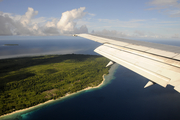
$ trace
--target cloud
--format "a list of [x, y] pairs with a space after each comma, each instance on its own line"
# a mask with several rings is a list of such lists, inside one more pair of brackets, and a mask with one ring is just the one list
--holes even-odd
[[[98, 19], [98, 22], [101, 24], [105, 24], [103, 25], [109, 26], [109, 25], [111, 26], [118, 27], [133, 28], [137, 28], [143, 25], [143, 22], [147, 21], [144, 19], [134, 19], [127, 21], [121, 21], [118, 19]], [[110, 24], [108, 25], [106, 24]]]
[[180, 17], [180, 10], [173, 10], [169, 11], [171, 13], [169, 13], [171, 17]]
[[150, 3], [150, 4], [160, 6], [178, 6], [179, 2], [178, 4], [178, 0], [152, 0]]
[[88, 33], [88, 29], [86, 25], [83, 25], [79, 28], [75, 28], [75, 31], [73, 31], [77, 34], [82, 33]]
[[76, 28], [76, 24], [75, 20], [79, 19], [86, 15], [86, 13], [82, 11], [86, 10], [85, 9], [85, 7], [81, 7], [78, 9], [74, 9], [70, 11], [65, 11], [67, 12], [62, 13], [62, 17], [61, 18], [57, 24], [57, 28], [61, 30], [62, 33], [72, 33], [77, 32], [75, 31], [79, 29]]
[[32, 18], [38, 14], [38, 11], [34, 11], [34, 9], [29, 7], [28, 6], [28, 10], [25, 14], [24, 16], [23, 14], [20, 20], [21, 23], [25, 26], [29, 25], [29, 23], [30, 23]]
[[116, 37], [123, 38], [121, 37], [128, 38], [165, 38], [164, 36], [157, 34], [155, 34], [151, 32], [152, 33], [148, 32], [147, 32], [136, 30], [132, 33], [126, 32], [124, 31], [110, 30], [103, 29], [102, 31], [98, 31], [92, 30], [91, 34], [92, 33], [93, 34], [97, 34], [107, 36]]
[[57, 28], [53, 27], [48, 27], [43, 29], [43, 33], [46, 35], [59, 35], [59, 32]]
[[55, 17], [54, 19], [51, 20], [53, 21], [50, 21], [46, 22], [45, 27], [56, 27], [56, 25], [58, 21]]
[[175, 34], [171, 37], [174, 38], [180, 38], [180, 34]]
[[159, 9], [172, 8], [180, 8], [180, 2], [179, 4], [178, 0], [151, 0], [153, 1], [149, 2], [149, 4], [155, 6], [155, 9]]
[[153, 7], [145, 10], [157, 10], [162, 11], [160, 12], [169, 15], [167, 16], [174, 17], [180, 17], [180, 2], [177, 0], [151, 0], [153, 1], [149, 2], [149, 5], [155, 6]]
[[1, 12], [0, 17], [0, 35], [18, 35], [23, 34], [27, 35], [25, 34], [29, 34], [32, 33], [28, 30], [30, 29], [25, 28], [21, 23], [20, 21], [16, 21], [14, 20], [10, 17], [8, 16], [10, 15], [4, 14]]
[[43, 17], [35, 18], [35, 17], [38, 13], [38, 11], [36, 11], [32, 8], [28, 7], [28, 8], [27, 12], [23, 15], [14, 15], [10, 13], [6, 13], [0, 12], [0, 35], [33, 35], [37, 36], [54, 35], [70, 34], [79, 33], [87, 33], [88, 31], [88, 27], [87, 29], [86, 25], [82, 25], [78, 27], [76, 25], [78, 21], [86, 15], [86, 12], [84, 12], [85, 8], [86, 7], [81, 7], [78, 9], [74, 9], [70, 11], [65, 11], [67, 12], [62, 13], [61, 19], [59, 20], [56, 18], [47, 18]]
[[145, 35], [142, 31], [136, 30], [133, 32], [138, 36], [144, 36]]
[[11, 31], [8, 25], [4, 24], [6, 21], [12, 22], [10, 18], [6, 17], [0, 16], [0, 35], [12, 35]]
[[95, 34], [103, 35], [117, 37], [127, 37], [131, 36], [129, 35], [124, 32], [122, 32], [114, 30], [108, 30], [104, 29], [101, 31], [94, 31], [93, 29], [92, 33]]
[[96, 16], [96, 15], [92, 13], [88, 13], [89, 15], [93, 17]]

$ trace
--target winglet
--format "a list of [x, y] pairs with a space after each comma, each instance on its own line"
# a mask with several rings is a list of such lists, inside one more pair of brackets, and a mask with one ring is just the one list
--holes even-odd
[[146, 88], [150, 86], [155, 84], [151, 81], [150, 81], [143, 87]]

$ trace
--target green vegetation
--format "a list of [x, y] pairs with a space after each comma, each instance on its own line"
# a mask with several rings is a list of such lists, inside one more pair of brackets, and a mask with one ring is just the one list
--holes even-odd
[[4, 59], [0, 60], [0, 115], [8, 113], [21, 109], [36, 105], [51, 99], [55, 99], [64, 96], [68, 93], [72, 93], [91, 86], [96, 86], [102, 82], [102, 75], [108, 73], [108, 68], [104, 67], [108, 63], [108, 59], [99, 56], [89, 55], [78, 55], [73, 54], [69, 55], [53, 55], [33, 57], [18, 58], [8, 59]]

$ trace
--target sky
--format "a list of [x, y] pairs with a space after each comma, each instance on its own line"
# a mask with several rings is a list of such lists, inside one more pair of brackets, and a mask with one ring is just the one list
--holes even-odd
[[180, 40], [180, 0], [105, 0], [42, 0], [0, 0], [0, 40], [6, 36], [25, 36], [29, 37], [34, 36], [40, 37], [49, 36], [69, 36], [73, 34], [84, 33], [92, 33], [113, 36], [118, 37], [137, 38], [160, 39], [175, 39]]

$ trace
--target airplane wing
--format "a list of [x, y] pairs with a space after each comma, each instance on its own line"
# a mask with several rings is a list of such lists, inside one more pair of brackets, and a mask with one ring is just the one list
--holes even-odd
[[73, 36], [77, 36], [89, 39], [103, 44], [94, 50], [94, 51], [113, 61], [110, 61], [109, 65], [115, 62], [139, 74], [149, 79], [150, 81], [146, 84], [144, 88], [145, 88], [156, 83], [164, 87], [166, 87], [168, 84], [173, 86], [176, 91], [180, 92], [180, 47], [153, 43], [148, 42], [131, 40], [127, 39], [120, 38], [116, 38], [104, 36], [91, 34], [76, 34]]

